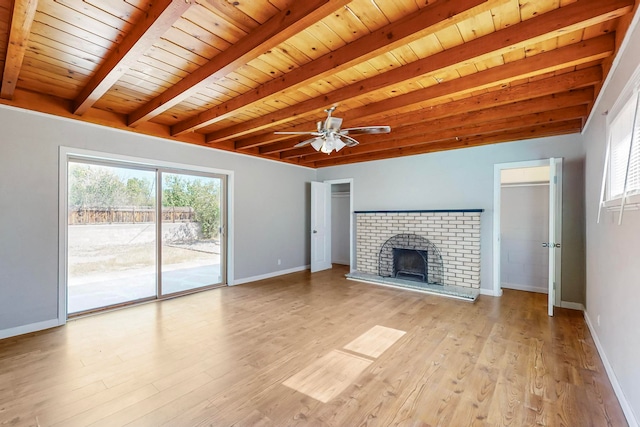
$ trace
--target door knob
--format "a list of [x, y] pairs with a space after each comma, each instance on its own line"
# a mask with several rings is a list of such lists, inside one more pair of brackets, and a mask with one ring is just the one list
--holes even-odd
[[542, 243], [542, 246], [545, 248], [560, 248], [561, 246], [561, 244], [559, 243]]
[[316, 234], [317, 232], [317, 230], [313, 230], [313, 233]]

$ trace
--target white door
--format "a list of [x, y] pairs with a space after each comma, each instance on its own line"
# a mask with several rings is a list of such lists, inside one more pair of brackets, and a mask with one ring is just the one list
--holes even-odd
[[560, 270], [561, 238], [561, 214], [562, 198], [561, 183], [562, 159], [550, 158], [549, 207], [549, 232], [548, 247], [549, 253], [548, 306], [548, 316], [554, 316], [554, 306], [558, 300], [556, 297], [557, 283], [559, 283]]
[[331, 184], [319, 182], [311, 182], [311, 273], [332, 268], [331, 259]]

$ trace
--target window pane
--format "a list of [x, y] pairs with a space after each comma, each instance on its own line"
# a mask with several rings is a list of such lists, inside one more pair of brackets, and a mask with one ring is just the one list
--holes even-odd
[[68, 313], [76, 313], [156, 296], [156, 248], [155, 175], [154, 171], [73, 162], [69, 162], [68, 173]]
[[[608, 190], [610, 199], [621, 197], [624, 191], [625, 181], [627, 174], [627, 164], [630, 158], [629, 153], [631, 142], [637, 98], [633, 97], [623, 108], [611, 123], [609, 129], [611, 137], [611, 144], [609, 176], [609, 185]], [[632, 161], [629, 167], [629, 180], [627, 186], [628, 191], [638, 187], [638, 179], [637, 175], [638, 163], [640, 159], [638, 155], [638, 144], [636, 143], [631, 157]], [[633, 138], [638, 140], [637, 131]]]
[[214, 177], [172, 173], [162, 173], [162, 291], [164, 295], [221, 283], [221, 238], [220, 234], [221, 218], [221, 203], [222, 179]]
[[640, 192], [640, 112], [638, 112], [638, 117], [636, 119], [636, 124], [633, 136], [633, 144], [627, 181], [627, 191], [631, 194], [635, 194]]

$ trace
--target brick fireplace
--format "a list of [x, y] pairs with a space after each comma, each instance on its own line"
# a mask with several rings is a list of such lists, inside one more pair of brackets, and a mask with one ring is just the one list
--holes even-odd
[[[389, 266], [394, 264], [393, 255], [409, 251], [422, 255], [411, 255], [417, 264], [415, 277], [409, 277], [412, 287], [416, 287], [414, 282], [423, 282], [444, 287], [466, 288], [475, 290], [480, 288], [480, 227], [481, 209], [467, 210], [374, 211], [356, 211], [356, 276], [395, 277], [394, 269]], [[420, 273], [420, 256], [425, 259], [425, 270], [440, 257], [441, 261], [440, 271], [436, 273]], [[426, 248], [432, 246], [436, 249], [430, 250], [436, 254], [431, 256]]]

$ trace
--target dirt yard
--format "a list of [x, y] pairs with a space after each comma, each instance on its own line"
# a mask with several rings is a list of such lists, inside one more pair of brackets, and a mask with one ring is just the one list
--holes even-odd
[[[69, 275], [75, 278], [90, 275], [118, 272], [151, 267], [155, 265], [155, 235], [154, 228], [147, 225], [100, 225], [96, 226], [69, 226], [69, 244], [68, 263]], [[191, 242], [179, 243], [175, 242], [162, 246], [162, 259], [164, 267], [174, 267], [184, 264], [190, 266], [203, 265], [219, 263], [220, 257], [220, 247], [217, 240], [200, 240]]]

